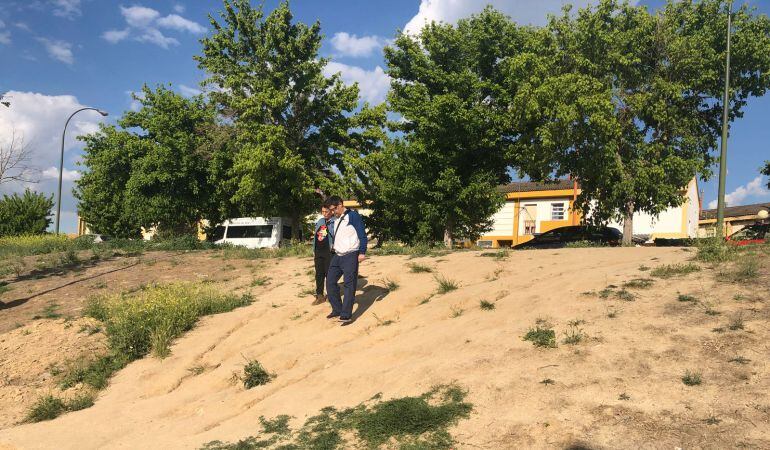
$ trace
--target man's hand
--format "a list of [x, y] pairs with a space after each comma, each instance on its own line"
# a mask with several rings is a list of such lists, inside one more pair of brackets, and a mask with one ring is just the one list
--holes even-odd
[[359, 263], [363, 262], [366, 258], [366, 255], [362, 254], [359, 254], [358, 257], [358, 261]]

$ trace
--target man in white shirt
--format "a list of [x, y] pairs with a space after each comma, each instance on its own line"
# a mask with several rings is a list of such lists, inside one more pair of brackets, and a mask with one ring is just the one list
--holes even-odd
[[[327, 292], [333, 312], [326, 317], [330, 319], [337, 318], [345, 325], [352, 322], [352, 312], [357, 284], [359, 263], [364, 260], [367, 248], [367, 238], [362, 218], [358, 212], [345, 207], [341, 198], [337, 196], [331, 196], [323, 204], [334, 214], [335, 218], [333, 225], [330, 229], [334, 254], [327, 275]], [[337, 283], [344, 275], [344, 302], [340, 297], [340, 290]]]

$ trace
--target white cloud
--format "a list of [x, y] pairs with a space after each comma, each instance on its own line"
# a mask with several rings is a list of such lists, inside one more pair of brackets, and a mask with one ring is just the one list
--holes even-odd
[[[62, 173], [62, 181], [75, 181], [81, 177], [81, 173], [76, 170], [70, 170], [65, 167]], [[52, 166], [42, 171], [41, 175], [43, 179], [49, 179], [58, 180], [59, 172], [58, 167]]]
[[199, 89], [187, 86], [183, 84], [179, 84], [179, 89], [180, 91], [183, 96], [190, 97], [198, 95], [202, 93], [203, 92]]
[[128, 28], [123, 30], [108, 30], [102, 34], [102, 38], [113, 44], [121, 41], [127, 38], [131, 32]]
[[53, 7], [52, 11], [54, 15], [61, 17], [69, 18], [73, 18], [82, 14], [80, 7], [81, 0], [52, 0]]
[[354, 34], [350, 34], [346, 32], [338, 32], [332, 37], [331, 42], [335, 50], [342, 56], [359, 57], [367, 57], [372, 55], [375, 50], [384, 46], [388, 43], [384, 38], [377, 36], [365, 36], [359, 37]]
[[361, 98], [366, 101], [373, 104], [378, 104], [385, 100], [386, 95], [390, 86], [390, 78], [379, 65], [374, 70], [368, 71], [362, 68], [335, 62], [329, 62], [324, 69], [324, 75], [328, 77], [338, 72], [341, 73], [341, 78], [345, 83], [350, 85], [357, 82], [360, 90]]
[[[162, 48], [167, 49], [172, 46], [179, 45], [179, 41], [174, 37], [166, 36], [159, 28], [170, 29], [176, 31], [197, 34], [205, 33], [206, 28], [199, 24], [173, 13], [162, 17], [160, 11], [139, 5], [129, 7], [120, 6], [120, 11], [126, 22], [127, 28], [120, 30], [108, 30], [102, 34], [102, 38], [109, 42], [114, 44], [129, 38], [139, 42], [155, 44]], [[181, 12], [176, 6], [174, 11]]]
[[[740, 186], [732, 192], [725, 195], [725, 202], [727, 206], [738, 206], [744, 203], [747, 198], [754, 198], [758, 200], [770, 197], [770, 190], [766, 189], [767, 182], [764, 181], [762, 176], [758, 176], [744, 186]], [[713, 200], [708, 205], [709, 209], [715, 209], [717, 206], [717, 200]]]
[[[57, 188], [59, 159], [61, 148], [61, 133], [67, 118], [75, 111], [85, 106], [73, 95], [46, 95], [41, 93], [13, 91], [6, 93], [12, 100], [11, 108], [0, 108], [0, 144], [5, 144], [13, 129], [17, 136], [21, 135], [32, 154], [32, 163], [39, 168], [47, 168], [39, 174], [40, 182], [36, 184], [7, 183], [0, 187], [0, 191], [7, 193], [23, 191], [27, 187], [48, 195], [55, 194]], [[62, 228], [66, 231], [75, 231], [76, 221], [67, 217], [65, 211], [75, 211], [75, 199], [71, 196], [72, 181], [78, 176], [78, 172], [71, 162], [78, 157], [77, 151], [83, 144], [76, 140], [77, 136], [93, 132], [104, 118], [94, 111], [82, 111], [74, 117], [67, 128], [65, 144], [65, 168], [63, 172], [64, 185], [62, 189]]]
[[142, 104], [141, 104], [140, 100], [145, 98], [144, 92], [140, 91], [125, 91], [125, 93], [128, 97], [130, 102], [129, 107], [130, 111], [137, 111], [141, 108]]
[[6, 45], [10, 45], [11, 41], [10, 37], [11, 35], [10, 31], [4, 30], [5, 28], [5, 24], [1, 19], [0, 21], [0, 44]]
[[146, 43], [151, 43], [159, 46], [162, 48], [167, 49], [173, 45], [179, 45], [179, 41], [177, 39], [163, 35], [158, 29], [154, 28], [148, 28], [143, 31], [140, 35], [135, 38], [136, 41]]
[[[486, 5], [490, 5], [508, 15], [516, 22], [522, 24], [542, 25], [546, 23], [548, 14], [559, 14], [563, 5], [568, 3], [573, 5], [573, 11], [588, 6], [596, 1], [586, 0], [490, 0], [485, 1], [471, 0], [421, 0], [418, 12], [404, 27], [404, 32], [411, 34], [417, 34], [425, 24], [435, 21], [454, 24], [457, 20], [482, 11]], [[639, 0], [631, 0], [630, 4], [636, 4]]]
[[197, 23], [184, 18], [176, 14], [172, 14], [162, 18], [157, 21], [158, 26], [181, 31], [186, 31], [195, 34], [205, 34], [206, 28]]
[[176, 4], [175, 6], [174, 4], [173, 10], [177, 13], [181, 14], [185, 12], [186, 8], [184, 5], [180, 4]]
[[16, 27], [22, 30], [29, 32], [31, 32], [31, 30], [27, 23], [22, 22], [18, 22], [14, 24]]
[[140, 6], [132, 6], [127, 8], [122, 6], [120, 7], [121, 13], [128, 24], [133, 27], [142, 28], [150, 26], [160, 15], [158, 11], [151, 8]]
[[74, 64], [74, 57], [71, 49], [73, 44], [63, 41], [54, 41], [44, 38], [38, 38], [38, 41], [44, 45], [50, 57], [69, 65]]

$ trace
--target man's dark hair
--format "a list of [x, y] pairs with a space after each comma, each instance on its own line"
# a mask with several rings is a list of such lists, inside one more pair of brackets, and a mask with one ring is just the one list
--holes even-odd
[[329, 197], [324, 201], [323, 206], [327, 207], [341, 205], [339, 204], [344, 204], [343, 203], [342, 199], [338, 196], [334, 195]]

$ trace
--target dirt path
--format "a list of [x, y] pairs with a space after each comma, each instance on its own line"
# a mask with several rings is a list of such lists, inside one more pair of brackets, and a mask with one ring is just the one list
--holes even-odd
[[[325, 406], [351, 407], [382, 391], [384, 399], [422, 393], [435, 384], [456, 382], [468, 390], [474, 413], [451, 431], [462, 448], [562, 448], [579, 444], [595, 448], [732, 448], [742, 445], [752, 448], [770, 448], [769, 307], [767, 274], [753, 287], [715, 282], [712, 270], [655, 282], [650, 289], [632, 289], [634, 302], [598, 294], [606, 287], [649, 275], [639, 267], [682, 262], [693, 255], [676, 248], [521, 251], [501, 261], [474, 253], [456, 253], [438, 258], [374, 257], [360, 269], [365, 278], [359, 298], [363, 313], [353, 325], [344, 328], [326, 320], [327, 306], [312, 307], [297, 294], [310, 285], [310, 259], [268, 262], [257, 270], [272, 277], [271, 285], [254, 290], [257, 301], [251, 306], [201, 320], [201, 324], [174, 344], [171, 356], [163, 360], [145, 357], [118, 373], [93, 407], [43, 423], [0, 429], [0, 444], [21, 448], [196, 448], [211, 440], [232, 441], [258, 433], [259, 416], [292, 415], [296, 426]], [[231, 381], [233, 373], [241, 370], [246, 358], [256, 358], [277, 377], [271, 383], [248, 391]], [[538, 319], [550, 321], [557, 333], [558, 349], [538, 349], [521, 338]], [[175, 269], [213, 277], [227, 262], [197, 253], [179, 261]], [[460, 283], [460, 289], [425, 300], [437, 287], [431, 273], [409, 273], [406, 264], [415, 261], [434, 267], [435, 272]], [[251, 273], [246, 267], [243, 274], [218, 284], [224, 289], [246, 289]], [[576, 345], [560, 343], [573, 320], [586, 337]], [[680, 380], [686, 369], [702, 372], [703, 385], [686, 387]], [[741, 313], [746, 329], [713, 332]], [[164, 276], [161, 263], [130, 277]], [[385, 278], [399, 282], [400, 288], [388, 293], [384, 288]], [[695, 296], [699, 302], [677, 302], [679, 293]], [[490, 312], [479, 308], [480, 299], [496, 303]], [[744, 364], [728, 362], [739, 355], [751, 360]], [[198, 376], [188, 370], [196, 365], [206, 367]]]

